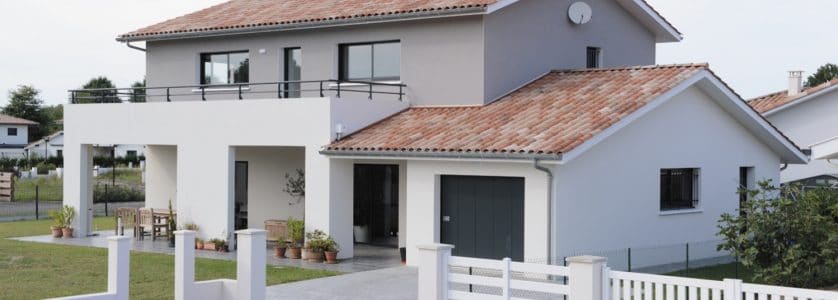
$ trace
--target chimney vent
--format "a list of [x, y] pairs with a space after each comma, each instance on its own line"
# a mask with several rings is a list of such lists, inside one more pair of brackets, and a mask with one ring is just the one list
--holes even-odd
[[802, 75], [803, 71], [789, 71], [789, 81], [788, 96], [794, 96], [798, 95], [801, 91], [802, 87]]

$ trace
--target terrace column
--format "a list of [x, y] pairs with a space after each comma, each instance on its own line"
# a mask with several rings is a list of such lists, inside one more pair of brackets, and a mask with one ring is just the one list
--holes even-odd
[[344, 159], [331, 159], [320, 154], [318, 147], [306, 147], [305, 164], [306, 197], [305, 218], [307, 232], [319, 229], [329, 234], [341, 246], [338, 258], [349, 258], [353, 256], [353, 214], [354, 210], [353, 199], [353, 161]]
[[177, 148], [177, 202], [176, 206], [178, 226], [181, 226], [187, 222], [195, 223], [199, 227], [198, 236], [207, 239], [217, 238], [226, 239], [232, 250], [233, 246], [234, 176], [235, 148], [225, 145], [179, 144]]
[[78, 237], [85, 237], [92, 233], [93, 197], [92, 173], [93, 155], [92, 146], [88, 144], [71, 143], [68, 139], [64, 147], [64, 168], [65, 176], [63, 176], [63, 204], [76, 208], [76, 217], [73, 223], [74, 231], [74, 235]]

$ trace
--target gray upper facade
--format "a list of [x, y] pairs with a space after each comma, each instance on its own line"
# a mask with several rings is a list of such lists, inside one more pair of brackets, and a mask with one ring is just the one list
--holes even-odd
[[[404, 83], [406, 96], [412, 106], [481, 105], [494, 101], [551, 70], [587, 68], [591, 62], [592, 51], [596, 53], [596, 67], [616, 67], [654, 64], [656, 43], [678, 41], [681, 36], [642, 0], [587, 0], [593, 14], [589, 23], [577, 25], [568, 18], [568, 9], [575, 0], [523, 0], [518, 1], [498, 1], [477, 12], [395, 19], [386, 21], [266, 31], [245, 30], [234, 33], [179, 36], [160, 38], [121, 38], [122, 41], [146, 41], [146, 78], [148, 87], [200, 85], [206, 72], [202, 66], [206, 54], [234, 52], [243, 53], [248, 58], [247, 82], [255, 83], [294, 80], [321, 80], [341, 78], [341, 64], [345, 64], [342, 45], [383, 42], [397, 43], [398, 54], [397, 77], [387, 81]], [[300, 77], [286, 78], [286, 49], [296, 49], [301, 56]]]

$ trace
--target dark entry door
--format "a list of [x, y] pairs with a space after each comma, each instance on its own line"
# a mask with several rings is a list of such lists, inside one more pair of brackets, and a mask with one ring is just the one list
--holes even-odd
[[359, 243], [365, 243], [383, 246], [398, 247], [399, 222], [398, 217], [399, 206], [398, 191], [398, 165], [356, 164], [354, 170], [354, 219], [355, 241]]
[[234, 208], [235, 224], [234, 228], [237, 230], [248, 228], [248, 162], [244, 161], [237, 161], [235, 164], [235, 204]]
[[463, 176], [442, 176], [441, 181], [441, 243], [456, 245], [452, 254], [460, 256], [495, 259], [508, 257], [515, 261], [523, 261], [524, 178]]

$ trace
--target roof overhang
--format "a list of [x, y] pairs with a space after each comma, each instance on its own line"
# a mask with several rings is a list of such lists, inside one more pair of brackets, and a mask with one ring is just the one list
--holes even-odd
[[325, 149], [320, 151], [321, 154], [335, 158], [353, 158], [376, 159], [419, 159], [424, 160], [433, 159], [456, 160], [477, 160], [484, 161], [488, 160], [507, 161], [523, 161], [530, 162], [534, 160], [549, 162], [560, 162], [563, 154], [526, 153], [510, 152], [464, 152], [442, 151], [426, 151], [392, 150], [383, 151], [375, 150], [353, 150]]
[[825, 160], [838, 159], [838, 136], [829, 139], [812, 145], [810, 145], [811, 152], [811, 156], [813, 160]]
[[834, 91], [838, 91], [838, 83], [833, 85], [825, 88], [816, 92], [799, 98], [777, 107], [769, 110], [762, 114], [767, 117], [779, 112], [809, 101], [813, 99], [817, 98], [822, 95], [830, 93]]
[[780, 156], [782, 162], [792, 164], [806, 164], [809, 160], [808, 156], [798, 147], [750, 106], [737, 94], [711, 72], [707, 70], [702, 70], [631, 114], [622, 119], [618, 122], [565, 154], [561, 163], [570, 162], [612, 135], [676, 96], [690, 87], [696, 86], [712, 98], [728, 113], [738, 121], [764, 143]]
[[683, 39], [683, 35], [671, 24], [666, 20], [644, 0], [615, 0], [654, 34], [658, 43], [679, 42]]

